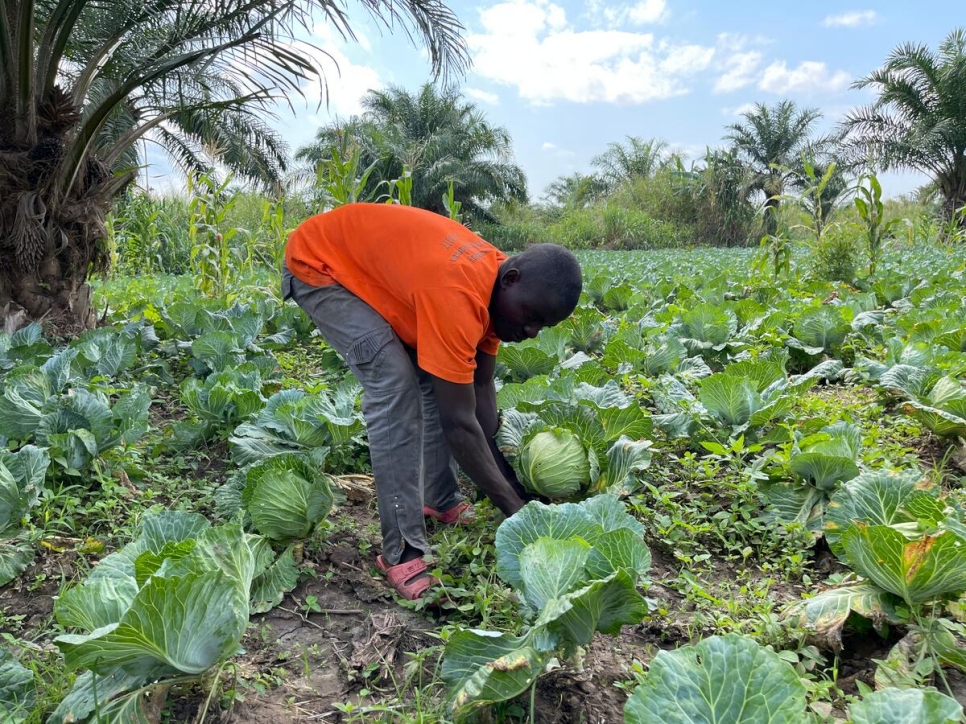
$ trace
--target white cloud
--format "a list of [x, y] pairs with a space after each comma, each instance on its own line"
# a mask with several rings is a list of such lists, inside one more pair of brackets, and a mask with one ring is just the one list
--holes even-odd
[[545, 152], [548, 157], [555, 159], [570, 159], [576, 156], [575, 152], [558, 146], [552, 142], [546, 141], [541, 146], [541, 150]]
[[609, 0], [587, 0], [581, 20], [586, 22], [589, 27], [597, 28], [602, 27], [613, 29], [617, 29], [629, 24], [637, 26], [662, 23], [668, 19], [670, 14], [666, 6], [666, 0], [641, 0], [634, 4], [617, 4]]
[[480, 102], [492, 105], [499, 105], [499, 96], [495, 93], [490, 92], [471, 87], [464, 87], [463, 92], [469, 97]]
[[662, 61], [660, 66], [661, 70], [670, 74], [691, 74], [705, 70], [710, 64], [716, 52], [714, 48], [695, 45], [682, 45], [684, 46], [671, 47]]
[[878, 14], [873, 10], [866, 10], [864, 11], [853, 11], [844, 13], [837, 15], [829, 15], [825, 17], [822, 24], [826, 27], [856, 27], [874, 24], [878, 19]]
[[474, 72], [493, 81], [516, 88], [521, 97], [535, 104], [546, 104], [560, 99], [578, 103], [599, 102], [635, 104], [686, 94], [691, 76], [708, 68], [716, 49], [690, 44], [656, 43], [653, 34], [611, 29], [576, 30], [568, 21], [563, 9], [548, 0], [507, 0], [480, 11], [481, 32], [468, 35], [467, 39], [474, 59]]
[[737, 52], [732, 55], [723, 63], [724, 71], [716, 80], [713, 89], [715, 93], [725, 93], [737, 90], [754, 82], [754, 75], [762, 60], [762, 54], [757, 51], [748, 51], [746, 52]]
[[849, 73], [841, 70], [830, 72], [824, 62], [810, 61], [801, 62], [796, 68], [789, 69], [784, 61], [776, 61], [766, 68], [758, 84], [759, 89], [777, 94], [804, 93], [821, 91], [832, 92], [844, 90], [848, 87], [851, 79]]
[[643, 0], [630, 8], [628, 12], [628, 17], [630, 21], [636, 24], [647, 24], [659, 22], [665, 19], [667, 15], [666, 4], [665, 0]]
[[740, 116], [745, 113], [754, 111], [756, 107], [755, 103], [744, 103], [734, 107], [726, 107], [722, 108], [722, 115], [727, 116]]

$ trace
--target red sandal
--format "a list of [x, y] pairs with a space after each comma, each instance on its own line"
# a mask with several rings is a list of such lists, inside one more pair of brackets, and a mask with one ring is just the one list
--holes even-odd
[[428, 575], [417, 578], [419, 575], [427, 572], [427, 566], [423, 558], [416, 558], [411, 561], [394, 565], [388, 565], [381, 555], [376, 557], [376, 566], [385, 573], [388, 581], [398, 594], [407, 600], [415, 600], [419, 598], [435, 583], [436, 579]]
[[428, 506], [423, 506], [423, 515], [433, 518], [444, 524], [457, 525], [474, 521], [476, 516], [473, 505], [467, 501], [463, 500], [455, 506], [445, 511], [441, 512]]

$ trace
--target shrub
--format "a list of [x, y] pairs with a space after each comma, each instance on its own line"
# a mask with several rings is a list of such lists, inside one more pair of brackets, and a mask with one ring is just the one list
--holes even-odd
[[820, 242], [816, 243], [813, 247], [811, 274], [815, 278], [826, 281], [838, 281], [849, 283], [855, 280], [858, 271], [862, 264], [863, 252], [858, 235], [855, 230], [849, 227], [838, 227], [833, 229], [829, 229]]

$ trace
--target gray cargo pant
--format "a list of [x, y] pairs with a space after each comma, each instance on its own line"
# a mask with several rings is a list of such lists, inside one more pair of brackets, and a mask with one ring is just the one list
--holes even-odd
[[457, 468], [440, 423], [431, 376], [417, 366], [415, 351], [402, 343], [387, 321], [370, 306], [340, 285], [316, 287], [304, 283], [283, 266], [282, 279], [283, 298], [293, 298], [316, 324], [325, 340], [340, 353], [363, 387], [362, 410], [367, 426], [383, 541], [383, 558], [391, 565], [399, 562], [406, 542], [425, 553], [429, 551], [422, 508], [424, 504], [443, 512], [461, 502], [457, 484]]

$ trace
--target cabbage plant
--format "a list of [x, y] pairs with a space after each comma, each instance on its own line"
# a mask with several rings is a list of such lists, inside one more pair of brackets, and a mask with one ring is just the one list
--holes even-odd
[[0, 371], [6, 371], [24, 364], [40, 365], [53, 353], [52, 346], [44, 339], [41, 325], [35, 321], [10, 334], [0, 329]]
[[849, 708], [849, 714], [852, 724], [907, 724], [911, 722], [921, 722], [931, 724], [960, 724], [963, 714], [963, 708], [956, 699], [938, 692], [913, 688], [903, 689], [889, 688], [868, 693], [862, 700], [854, 702]]
[[858, 462], [862, 447], [862, 435], [860, 430], [850, 423], [842, 421], [824, 427], [815, 434], [798, 441], [788, 457], [787, 465], [772, 471], [769, 480], [759, 486], [769, 507], [769, 518], [788, 523], [799, 523], [817, 537], [823, 532], [825, 511], [831, 496], [840, 484], [859, 475]]
[[636, 487], [635, 473], [649, 466], [652, 428], [650, 417], [633, 398], [623, 393], [613, 379], [599, 387], [565, 376], [550, 386], [526, 388], [531, 396], [517, 398], [515, 408], [505, 411], [496, 438], [498, 446], [514, 467], [522, 485], [531, 492], [555, 500], [577, 499], [605, 491], [624, 493]]
[[139, 536], [118, 552], [105, 557], [82, 583], [68, 590], [55, 601], [54, 612], [59, 624], [72, 631], [54, 639], [69, 671], [84, 671], [48, 721], [55, 724], [83, 720], [97, 711], [99, 721], [121, 720], [144, 721], [143, 694], [202, 676], [214, 666], [237, 652], [252, 609], [252, 594], [257, 591], [258, 610], [264, 610], [265, 601], [279, 601], [284, 591], [263, 589], [296, 584], [297, 574], [290, 559], [277, 560], [262, 538], [245, 534], [238, 522], [212, 527], [202, 515], [179, 512], [164, 512], [144, 517]]
[[644, 681], [635, 689], [625, 705], [625, 723], [630, 724], [649, 724], [656, 721], [665, 724], [797, 724], [808, 719], [806, 707], [806, 690], [797, 672], [774, 652], [759, 645], [752, 639], [735, 633], [722, 636], [712, 636], [674, 651], [659, 651], [651, 662]]
[[203, 381], [193, 377], [186, 379], [180, 386], [181, 398], [187, 408], [199, 419], [195, 425], [181, 424], [175, 429], [182, 437], [194, 440], [206, 440], [225, 429], [233, 429], [241, 422], [260, 410], [266, 403], [261, 393], [262, 381], [258, 368], [247, 363], [237, 367], [213, 373]]
[[899, 663], [892, 670], [905, 670], [911, 662], [928, 656], [966, 671], [966, 660], [961, 641], [966, 635], [966, 625], [935, 616], [937, 611], [966, 592], [966, 528], [963, 511], [953, 501], [941, 498], [939, 488], [916, 472], [896, 473], [880, 471], [865, 473], [844, 484], [830, 501], [825, 532], [833, 552], [863, 578], [824, 591], [789, 608], [787, 614], [815, 633], [817, 639], [836, 650], [841, 647], [841, 631], [851, 611], [867, 617], [880, 631], [886, 623], [907, 625], [911, 634], [894, 647], [887, 660]]
[[147, 429], [148, 410], [151, 402], [147, 387], [139, 384], [118, 396], [113, 402], [101, 391], [80, 386], [66, 389], [71, 378], [71, 363], [77, 355], [77, 349], [65, 349], [39, 366], [24, 365], [8, 373], [0, 384], [0, 437], [49, 448], [51, 457], [70, 473], [77, 474], [86, 469], [92, 460], [112, 448], [137, 442]]
[[0, 648], [0, 720], [8, 724], [20, 724], [28, 719], [34, 708], [36, 697], [36, 684], [33, 671], [21, 665], [6, 648]]
[[321, 472], [315, 464], [296, 454], [288, 453], [271, 457], [246, 469], [223, 485], [215, 495], [218, 514], [229, 519], [244, 510], [254, 530], [273, 541], [289, 541], [310, 536], [318, 524], [326, 518], [334, 502], [334, 488], [326, 474]]
[[552, 505], [532, 502], [501, 524], [496, 534], [497, 574], [519, 593], [522, 615], [530, 627], [520, 636], [481, 630], [460, 630], [446, 644], [441, 673], [450, 690], [454, 713], [512, 698], [531, 686], [553, 656], [573, 656], [579, 646], [588, 644], [596, 631], [616, 635], [623, 625], [639, 623], [650, 609], [638, 589], [650, 565], [650, 554], [643, 540], [643, 527], [614, 495], [600, 495], [581, 502]]
[[12, 580], [28, 566], [34, 557], [33, 549], [24, 534], [22, 523], [29, 518], [29, 511], [38, 503], [44, 484], [46, 472], [50, 462], [49, 454], [43, 449], [28, 444], [15, 453], [0, 449], [0, 587]]
[[336, 388], [330, 391], [311, 395], [296, 389], [283, 390], [271, 396], [253, 421], [240, 424], [229, 439], [233, 458], [241, 465], [252, 464], [277, 455], [296, 452], [308, 455], [318, 466], [333, 449], [352, 445], [364, 429], [363, 417], [355, 405], [361, 389], [356, 383]]
[[564, 428], [551, 428], [534, 434], [524, 444], [519, 457], [518, 468], [520, 481], [526, 489], [548, 498], [567, 498], [575, 495], [595, 482], [597, 470], [596, 456], [592, 449], [588, 450], [581, 441], [578, 435]]

